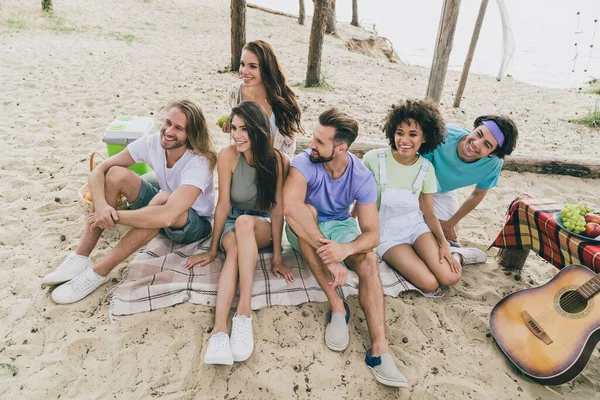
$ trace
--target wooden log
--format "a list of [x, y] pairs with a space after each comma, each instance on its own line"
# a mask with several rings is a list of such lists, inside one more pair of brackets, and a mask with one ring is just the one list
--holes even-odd
[[325, 33], [333, 35], [336, 35], [336, 0], [329, 0], [329, 6], [326, 23], [326, 28]]
[[[548, 157], [544, 158], [518, 155], [505, 156], [503, 169], [520, 173], [527, 172], [541, 174], [549, 174], [564, 175], [585, 178], [592, 178], [596, 179], [600, 178], [600, 160], [582, 159], [572, 160]], [[355, 141], [350, 148], [350, 151], [360, 158], [369, 150], [390, 146], [385, 142], [371, 142]], [[300, 137], [296, 139], [297, 143], [296, 154], [305, 149], [310, 145], [311, 139]]]
[[542, 174], [549, 174], [564, 175], [585, 178], [600, 178], [600, 162], [597, 160], [585, 159], [545, 158], [515, 155], [505, 157], [505, 161], [503, 169], [518, 172], [526, 172]]
[[437, 37], [433, 60], [427, 89], [426, 96], [438, 103], [440, 101], [447, 70], [451, 50], [460, 7], [461, 0], [444, 0]]
[[328, 10], [328, 0], [314, 0], [314, 11], [311, 29], [306, 79], [305, 86], [309, 87], [318, 85], [320, 81], [321, 71], [321, 60], [325, 28], [326, 18]]
[[246, 42], [246, 0], [231, 0], [231, 71], [238, 71], [239, 69], [242, 50]]
[[466, 83], [473, 58], [475, 49], [477, 44], [489, 0], [482, 0], [479, 10], [478, 16], [475, 24], [470, 44], [463, 68], [460, 80], [455, 97], [453, 107], [459, 107]]
[[[298, 16], [292, 14], [279, 11], [264, 7], [253, 4], [248, 3], [247, 6], [248, 8], [257, 9], [257, 10], [277, 15], [296, 19]], [[300, 4], [303, 6], [304, 1], [300, 0]]]
[[518, 250], [514, 249], [500, 249], [498, 254], [499, 260], [499, 264], [505, 269], [522, 270], [529, 253], [529, 249]]
[[299, 0], [299, 9], [298, 22], [300, 25], [304, 25], [305, 19], [305, 5], [304, 0]]
[[350, 23], [352, 25], [356, 27], [359, 27], [358, 10], [358, 0], [352, 0], [352, 19]]

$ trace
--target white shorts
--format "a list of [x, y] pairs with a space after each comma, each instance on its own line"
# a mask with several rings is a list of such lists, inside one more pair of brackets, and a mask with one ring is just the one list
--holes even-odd
[[455, 214], [459, 207], [458, 200], [458, 195], [456, 191], [452, 191], [440, 193], [435, 193], [433, 198], [434, 204], [434, 211], [437, 218], [442, 221], [447, 221]]
[[431, 231], [424, 219], [422, 214], [420, 213], [419, 218], [407, 218], [405, 222], [399, 219], [403, 217], [397, 217], [399, 225], [403, 227], [402, 232], [396, 232], [391, 240], [382, 241], [375, 250], [380, 259], [391, 248], [400, 244], [408, 244], [413, 245], [416, 240], [423, 234]]

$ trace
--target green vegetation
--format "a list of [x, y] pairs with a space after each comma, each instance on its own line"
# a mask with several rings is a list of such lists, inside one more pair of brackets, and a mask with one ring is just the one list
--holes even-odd
[[66, 18], [58, 15], [52, 11], [45, 12], [43, 15], [47, 23], [47, 28], [54, 31], [58, 32], [69, 33], [74, 32], [80, 30], [76, 26], [72, 25]]
[[41, 3], [43, 12], [44, 11], [51, 11], [53, 7], [52, 2], [52, 0], [42, 0]]
[[116, 40], [123, 41], [130, 44], [138, 39], [132, 34], [125, 34], [118, 32], [112, 32], [108, 34], [110, 36], [116, 39]]
[[596, 79], [593, 79], [590, 81], [586, 83], [590, 86], [584, 90], [588, 93], [593, 94], [600, 95], [600, 80]]
[[598, 108], [598, 104], [596, 104], [593, 109], [589, 109], [587, 113], [581, 117], [569, 120], [569, 122], [580, 124], [596, 128], [600, 127], [600, 108]]
[[26, 28], [26, 24], [23, 20], [9, 19], [8, 20], [4, 22], [6, 23], [7, 27], [14, 29], [21, 29], [21, 30]]
[[12, 376], [16, 376], [18, 372], [18, 371], [17, 367], [13, 364], [5, 363], [0, 363], [0, 368], [6, 368], [12, 372]]
[[330, 79], [329, 75], [322, 73], [321, 74], [320, 78], [316, 84], [308, 86], [306, 86], [306, 82], [305, 80], [292, 83], [293, 88], [294, 87], [313, 87], [326, 89], [332, 91], [336, 88], [330, 83]]

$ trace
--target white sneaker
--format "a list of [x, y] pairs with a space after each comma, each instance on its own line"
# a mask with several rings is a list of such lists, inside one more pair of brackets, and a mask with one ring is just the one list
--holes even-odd
[[68, 255], [64, 261], [60, 264], [56, 270], [43, 277], [41, 283], [42, 287], [56, 285], [66, 282], [76, 277], [82, 273], [87, 269], [92, 267], [93, 263], [90, 257], [78, 255], [73, 252]]
[[463, 260], [462, 265], [478, 264], [487, 262], [487, 255], [482, 251], [478, 249], [474, 248], [459, 248], [451, 247], [450, 249], [451, 253], [457, 253], [461, 255]]
[[234, 361], [231, 350], [229, 336], [228, 334], [220, 332], [213, 335], [209, 338], [208, 346], [204, 358], [204, 363], [207, 364], [232, 365]]
[[108, 281], [108, 277], [100, 277], [91, 267], [81, 274], [68, 282], [61, 285], [53, 291], [51, 297], [54, 302], [58, 304], [68, 304], [76, 302], [86, 297], [103, 284]]
[[232, 320], [231, 347], [231, 351], [233, 356], [233, 360], [237, 362], [242, 362], [248, 359], [252, 354], [254, 347], [252, 325], [252, 317], [246, 317], [242, 315], [235, 315]]

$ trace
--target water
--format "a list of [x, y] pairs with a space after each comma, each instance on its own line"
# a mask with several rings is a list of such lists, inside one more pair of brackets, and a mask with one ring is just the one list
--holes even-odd
[[[505, 0], [516, 45], [513, 59], [506, 72], [518, 80], [541, 86], [559, 88], [578, 87], [595, 78], [600, 78], [600, 21], [594, 22], [600, 18], [600, 0]], [[406, 63], [431, 67], [435, 42], [443, 0], [410, 1], [406, 0], [358, 0], [359, 19], [363, 25], [370, 26], [374, 24], [378, 34], [391, 40], [402, 60]], [[470, 71], [495, 76], [499, 73], [502, 54], [502, 27], [499, 9], [495, 0], [490, 0]], [[462, 70], [481, 0], [462, 0], [449, 66], [452, 70]], [[255, 4], [297, 15], [299, 1], [295, 0], [250, 0]], [[351, 21], [351, 0], [337, 0], [337, 20], [343, 22]], [[312, 1], [305, 0], [307, 15], [312, 15]]]

